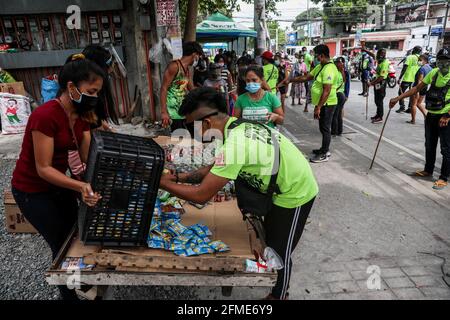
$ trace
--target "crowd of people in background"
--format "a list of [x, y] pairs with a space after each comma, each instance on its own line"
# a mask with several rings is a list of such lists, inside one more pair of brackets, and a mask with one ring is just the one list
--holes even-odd
[[[314, 105], [314, 117], [319, 123], [319, 129], [322, 135], [322, 146], [314, 150], [309, 161], [316, 163], [329, 161], [331, 155], [330, 148], [332, 137], [343, 135], [344, 107], [350, 95], [350, 83], [356, 66], [362, 85], [362, 92], [358, 94], [369, 100], [369, 89], [373, 86], [373, 102], [376, 107], [375, 114], [370, 120], [373, 124], [383, 123], [385, 119], [384, 100], [393, 62], [388, 59], [386, 49], [378, 48], [375, 52], [362, 47], [356, 54], [345, 49], [340, 56], [331, 58], [329, 48], [325, 45], [319, 45], [310, 51], [304, 47], [292, 57], [280, 52], [265, 51], [258, 57], [252, 57], [244, 51], [240, 57], [236, 57], [236, 52], [220, 50], [216, 56], [207, 57], [199, 44], [186, 43], [184, 57], [170, 66], [167, 70], [174, 69], [165, 77], [161, 98], [161, 106], [170, 102], [173, 112], [181, 105], [184, 96], [189, 90], [187, 76], [185, 82], [180, 82], [188, 67], [194, 66], [194, 86], [214, 88], [226, 98], [229, 115], [266, 124], [274, 128], [283, 124], [286, 113], [286, 101], [289, 95], [291, 106], [304, 105], [304, 112], [309, 112], [308, 105]], [[398, 79], [400, 108], [395, 112], [411, 114], [410, 124], [416, 124], [417, 108], [426, 119], [427, 165], [425, 171], [417, 172], [418, 177], [431, 174], [434, 168], [436, 141], [441, 138], [441, 150], [444, 156], [443, 175], [434, 187], [439, 189], [447, 185], [450, 151], [448, 133], [442, 134], [448, 127], [441, 125], [447, 121], [431, 123], [432, 114], [447, 116], [450, 101], [441, 101], [442, 108], [437, 111], [431, 109], [427, 106], [431, 100], [429, 85], [446, 88], [445, 71], [430, 65], [430, 56], [417, 46], [412, 49], [404, 60], [404, 64]], [[164, 86], [176, 89], [175, 99], [167, 99]], [[438, 61], [446, 60], [446, 56], [441, 51], [437, 57]], [[171, 112], [173, 123], [177, 122], [180, 116]], [[444, 78], [435, 79], [437, 69]], [[405, 107], [405, 97], [410, 97], [408, 107]], [[162, 119], [167, 121], [166, 113], [163, 108]], [[181, 127], [172, 124], [172, 130]], [[440, 123], [440, 128], [435, 126]]]

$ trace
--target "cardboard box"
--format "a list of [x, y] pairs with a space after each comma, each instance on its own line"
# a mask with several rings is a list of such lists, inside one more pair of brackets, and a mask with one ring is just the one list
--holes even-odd
[[24, 87], [23, 82], [16, 82], [12, 83], [0, 83], [0, 92], [3, 93], [7, 93], [19, 95], [26, 96], [26, 92]]
[[27, 221], [21, 212], [14, 199], [11, 192], [5, 190], [4, 197], [5, 215], [6, 223], [5, 221], [7, 231], [10, 233], [34, 233], [32, 234], [38, 233], [34, 227]]

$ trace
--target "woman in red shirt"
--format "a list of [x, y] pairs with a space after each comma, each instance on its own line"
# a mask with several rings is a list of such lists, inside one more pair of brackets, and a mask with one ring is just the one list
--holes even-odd
[[[89, 206], [95, 206], [101, 197], [91, 189], [90, 184], [70, 178], [66, 174], [68, 170], [68, 150], [78, 150], [82, 161], [86, 164], [91, 138], [89, 126], [97, 121], [94, 110], [98, 102], [98, 93], [102, 88], [105, 75], [99, 66], [79, 54], [73, 56], [70, 62], [65, 64], [62, 68], [59, 75], [59, 82], [61, 90], [59, 97], [44, 104], [36, 109], [30, 116], [25, 133], [20, 156], [13, 174], [12, 183], [12, 193], [22, 213], [44, 238], [49, 245], [54, 259], [77, 221], [78, 204], [77, 193], [81, 194], [81, 200]], [[60, 289], [63, 299], [72, 299], [76, 298], [75, 292], [62, 285]]]

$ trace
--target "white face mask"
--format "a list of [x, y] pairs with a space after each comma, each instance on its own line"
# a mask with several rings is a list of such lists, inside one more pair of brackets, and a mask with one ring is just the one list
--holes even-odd
[[199, 60], [198, 56], [194, 61], [193, 66], [194, 68], [198, 66]]

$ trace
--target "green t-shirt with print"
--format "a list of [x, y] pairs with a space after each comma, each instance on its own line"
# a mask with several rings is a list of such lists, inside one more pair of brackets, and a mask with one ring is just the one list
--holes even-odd
[[[248, 93], [239, 96], [234, 107], [242, 110], [242, 118], [244, 119], [256, 121], [263, 123], [267, 123], [267, 112], [274, 112], [274, 110], [281, 107], [281, 103], [277, 96], [270, 92], [265, 92], [263, 98], [259, 100], [253, 100]], [[267, 124], [272, 128], [276, 126], [271, 122]]]
[[332, 86], [330, 93], [325, 105], [332, 106], [337, 105], [338, 101], [336, 93], [336, 83], [339, 72], [334, 63], [330, 62], [329, 64], [323, 65], [319, 64], [310, 72], [314, 77], [314, 81], [311, 90], [312, 103], [315, 107], [319, 104], [323, 91], [323, 85], [331, 84]]
[[413, 54], [408, 56], [405, 62], [405, 65], [407, 65], [407, 68], [404, 75], [402, 79], [403, 82], [409, 82], [413, 83], [415, 80], [415, 76], [420, 67], [418, 63], [419, 59], [418, 55]]
[[381, 63], [379, 63], [376, 69], [376, 78], [382, 77], [383, 79], [387, 79], [389, 72], [390, 62], [388, 59], [384, 59]]
[[[214, 165], [210, 172], [215, 175], [232, 180], [236, 180], [238, 176], [245, 180], [248, 184], [262, 192], [267, 192], [272, 172], [274, 160], [274, 148], [268, 131], [262, 125], [243, 123], [231, 130], [227, 130], [231, 123], [238, 119], [231, 117], [225, 127], [225, 141], [218, 151], [218, 156]], [[291, 141], [274, 129], [271, 129], [278, 139], [280, 147], [280, 164], [277, 181], [281, 194], [274, 195], [274, 204], [284, 208], [295, 208], [303, 205], [315, 197], [318, 193], [319, 189], [311, 168], [305, 157]]]
[[304, 56], [304, 62], [306, 65], [307, 72], [310, 72], [312, 63], [314, 59], [311, 54], [307, 53], [305, 53]]
[[[425, 77], [423, 80], [423, 83], [430, 86], [433, 81], [433, 79], [437, 72], [438, 72], [438, 76], [436, 80], [436, 87], [441, 88], [445, 86], [450, 80], [450, 72], [445, 76], [443, 76], [440, 71], [439, 73], [439, 68], [435, 68], [429, 72]], [[436, 114], [444, 114], [450, 112], [450, 103], [447, 103], [443, 109], [436, 111], [434, 111], [428, 110], [429, 113]], [[445, 100], [446, 101], [450, 100], [450, 90], [448, 90], [446, 95]]]
[[277, 86], [278, 79], [279, 75], [278, 68], [273, 64], [269, 63], [263, 67], [264, 74], [264, 78], [267, 84], [268, 84], [272, 91], [272, 93], [276, 94], [277, 92], [276, 86]]

